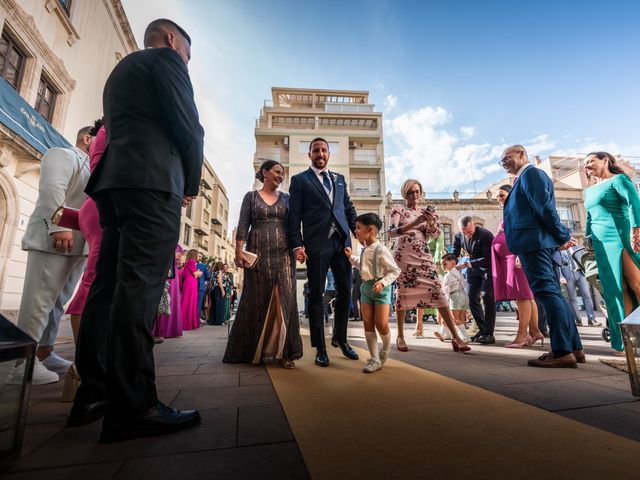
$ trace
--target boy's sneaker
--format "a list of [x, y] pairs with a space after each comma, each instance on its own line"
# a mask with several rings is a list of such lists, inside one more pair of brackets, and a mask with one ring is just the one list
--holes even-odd
[[363, 370], [364, 373], [372, 373], [377, 371], [381, 369], [382, 365], [380, 361], [376, 359], [372, 358], [369, 358]]
[[61, 357], [54, 351], [52, 351], [49, 356], [42, 361], [42, 365], [48, 369], [49, 371], [57, 373], [59, 375], [65, 375], [69, 369], [73, 362], [72, 362]]
[[384, 365], [389, 355], [389, 352], [382, 350], [379, 353], [380, 364], [383, 365]]

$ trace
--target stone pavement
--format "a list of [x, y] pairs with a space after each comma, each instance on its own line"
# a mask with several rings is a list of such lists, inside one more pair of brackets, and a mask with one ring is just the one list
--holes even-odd
[[[161, 400], [177, 407], [201, 409], [203, 425], [174, 435], [103, 445], [97, 443], [101, 423], [75, 429], [64, 429], [64, 422], [71, 404], [60, 403], [61, 383], [33, 388], [23, 458], [0, 478], [5, 479], [64, 479], [90, 476], [91, 480], [151, 478], [155, 479], [260, 478], [306, 479], [310, 477], [265, 368], [261, 366], [228, 365], [221, 362], [226, 343], [227, 327], [210, 327], [188, 332], [180, 339], [170, 339], [155, 348], [158, 388]], [[539, 355], [547, 348], [512, 350], [503, 347], [514, 335], [517, 326], [513, 314], [499, 314], [496, 334], [497, 346], [474, 346], [470, 354], [453, 354], [450, 344], [433, 339], [434, 323], [426, 323], [427, 339], [411, 338], [412, 325], [406, 325], [410, 353], [401, 353], [392, 348], [393, 358], [475, 385], [635, 440], [640, 440], [640, 402], [631, 396], [627, 375], [597, 361], [598, 356], [609, 357], [608, 346], [600, 338], [600, 329], [587, 327], [580, 328], [588, 356], [588, 363], [576, 369], [547, 370], [525, 367], [526, 359]], [[60, 335], [64, 342], [56, 348], [66, 358], [73, 358], [73, 345], [68, 322], [64, 322]], [[350, 341], [365, 347], [361, 322], [350, 322]], [[330, 347], [329, 355], [335, 357], [340, 353]]]

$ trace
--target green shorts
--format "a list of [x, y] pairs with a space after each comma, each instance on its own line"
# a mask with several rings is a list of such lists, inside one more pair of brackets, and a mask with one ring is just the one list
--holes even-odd
[[391, 304], [391, 285], [384, 287], [380, 293], [376, 293], [373, 291], [373, 287], [377, 280], [367, 280], [362, 283], [360, 288], [361, 294], [361, 303], [372, 304]]

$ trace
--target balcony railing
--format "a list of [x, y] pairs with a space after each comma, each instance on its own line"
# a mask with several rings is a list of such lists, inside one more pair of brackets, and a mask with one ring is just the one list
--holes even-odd
[[268, 159], [277, 161], [281, 163], [289, 163], [289, 152], [285, 150], [278, 148], [259, 148], [256, 152], [254, 156], [254, 163], [259, 164]]
[[361, 165], [376, 165], [380, 164], [380, 156], [376, 150], [365, 150], [355, 150], [351, 152], [350, 159], [351, 163]]
[[561, 222], [573, 232], [578, 231], [582, 231], [582, 226], [580, 221], [573, 220], [561, 219]]
[[353, 197], [381, 197], [381, 186], [377, 182], [366, 179], [355, 179], [350, 185], [350, 195]]

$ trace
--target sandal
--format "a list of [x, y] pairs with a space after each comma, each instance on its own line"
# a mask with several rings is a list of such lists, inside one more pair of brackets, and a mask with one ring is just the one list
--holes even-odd
[[282, 368], [289, 369], [293, 369], [295, 368], [295, 364], [294, 362], [290, 360], [281, 359], [280, 358], [279, 363]]
[[418, 338], [422, 338], [424, 337], [423, 332], [421, 329], [420, 331], [416, 331], [412, 334], [413, 336]]

